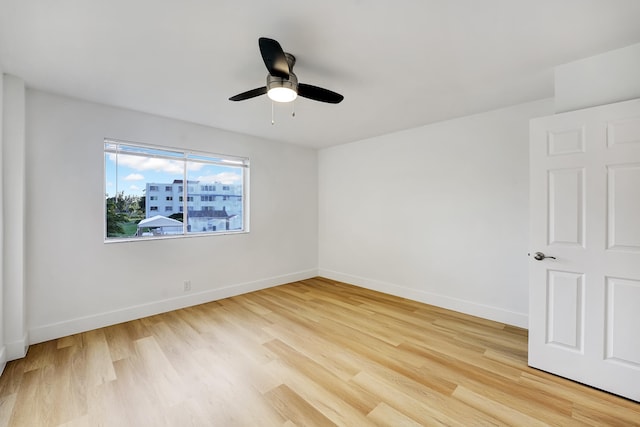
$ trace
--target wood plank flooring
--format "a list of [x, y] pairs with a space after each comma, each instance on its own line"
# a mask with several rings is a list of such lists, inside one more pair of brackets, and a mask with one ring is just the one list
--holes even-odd
[[640, 425], [640, 404], [526, 367], [527, 331], [319, 277], [84, 333], [31, 346], [26, 358], [8, 363], [0, 381], [0, 426], [356, 426], [591, 425]]

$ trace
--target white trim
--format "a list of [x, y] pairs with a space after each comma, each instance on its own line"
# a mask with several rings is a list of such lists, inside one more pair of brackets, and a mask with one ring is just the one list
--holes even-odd
[[227, 235], [249, 234], [249, 230], [241, 230], [237, 231], [231, 230], [225, 230], [218, 232], [200, 232], [202, 233], [191, 232], [188, 234], [164, 235], [154, 236], [127, 237], [119, 238], [120, 237], [105, 238], [103, 244], [111, 244], [135, 242], [165, 240], [175, 239], [194, 238]]
[[27, 332], [21, 339], [11, 342], [5, 343], [5, 356], [7, 361], [14, 360], [22, 358], [26, 356], [29, 345], [29, 337]]
[[244, 283], [240, 283], [222, 288], [209, 290], [178, 297], [138, 305], [102, 313], [73, 319], [34, 328], [30, 330], [30, 343], [34, 344], [91, 330], [166, 312], [209, 302], [297, 281], [317, 277], [317, 269], [312, 269], [279, 276], [272, 277]]
[[[245, 168], [249, 167], [250, 158], [241, 156], [208, 152], [170, 146], [157, 145], [131, 141], [105, 137], [102, 142], [117, 145], [124, 145], [139, 148], [178, 153], [182, 156], [164, 156], [160, 154], [151, 155], [147, 154], [131, 153], [127, 152], [124, 154], [131, 155], [167, 159], [171, 160], [180, 159], [184, 160], [190, 155], [204, 157], [214, 158], [219, 161], [208, 162], [206, 163], [221, 165], [231, 165]], [[116, 154], [120, 152], [118, 149], [104, 149], [104, 151]]]
[[4, 346], [3, 345], [0, 349], [0, 375], [3, 373], [4, 369], [6, 366], [7, 361], [6, 354], [6, 347]]
[[432, 293], [427, 291], [413, 289], [394, 284], [324, 269], [318, 269], [319, 276], [363, 287], [377, 291], [401, 297], [455, 311], [523, 328], [528, 328], [528, 314], [514, 312], [491, 306], [481, 304], [471, 301], [459, 299], [444, 295]]

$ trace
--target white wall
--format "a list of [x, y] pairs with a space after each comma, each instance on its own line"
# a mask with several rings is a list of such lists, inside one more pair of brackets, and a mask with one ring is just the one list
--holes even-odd
[[25, 82], [16, 76], [5, 74], [3, 84], [4, 107], [3, 112], [3, 154], [2, 158], [3, 234], [2, 242], [3, 248], [3, 295], [4, 337], [8, 361], [22, 357], [26, 354], [28, 343], [28, 333], [26, 319], [25, 288], [25, 181]]
[[[183, 122], [62, 97], [34, 90], [27, 90], [27, 128], [26, 249], [28, 322], [33, 343], [104, 325], [317, 275], [317, 151], [305, 148], [241, 135]], [[250, 234], [213, 236], [124, 243], [103, 243], [103, 137], [249, 157], [251, 162], [250, 211], [251, 219]], [[183, 293], [183, 280], [192, 281], [192, 292]]]
[[4, 240], [2, 230], [4, 227], [3, 204], [4, 197], [3, 192], [3, 182], [2, 177], [3, 173], [2, 169], [3, 149], [3, 107], [4, 103], [3, 88], [4, 73], [0, 65], [0, 374], [2, 373], [6, 365], [7, 358], [6, 353], [6, 349], [4, 337], [4, 320], [3, 297], [4, 292], [3, 269], [4, 264], [3, 247]]
[[640, 98], [640, 44], [635, 44], [624, 48], [618, 49], [562, 65], [555, 68], [555, 112], [561, 112], [569, 111], [633, 99]]
[[528, 295], [528, 128], [530, 118], [552, 114], [553, 100], [544, 100], [418, 128], [322, 150], [319, 154], [319, 271], [323, 276], [523, 327], [527, 327]]

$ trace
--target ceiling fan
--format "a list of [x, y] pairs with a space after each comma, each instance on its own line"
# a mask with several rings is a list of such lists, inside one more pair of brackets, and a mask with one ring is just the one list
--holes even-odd
[[298, 96], [321, 102], [336, 104], [341, 102], [345, 97], [335, 92], [319, 87], [298, 82], [297, 76], [293, 72], [293, 68], [297, 59], [292, 54], [284, 52], [280, 44], [275, 40], [267, 38], [261, 37], [259, 41], [260, 52], [268, 72], [266, 80], [266, 86], [250, 90], [231, 97], [229, 100], [234, 101], [240, 101], [266, 94], [272, 100], [278, 102], [291, 102]]

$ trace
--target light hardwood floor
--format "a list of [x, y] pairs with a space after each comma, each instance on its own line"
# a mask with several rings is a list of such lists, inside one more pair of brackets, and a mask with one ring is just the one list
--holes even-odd
[[524, 426], [547, 425], [640, 425], [640, 404], [541, 372], [526, 366], [527, 334], [524, 330], [329, 280], [316, 278], [83, 333], [31, 346], [26, 358], [8, 363], [0, 381], [0, 426], [328, 426], [509, 425]]

